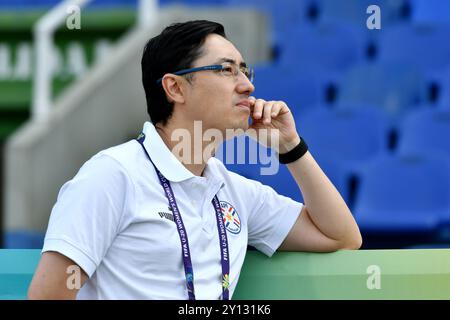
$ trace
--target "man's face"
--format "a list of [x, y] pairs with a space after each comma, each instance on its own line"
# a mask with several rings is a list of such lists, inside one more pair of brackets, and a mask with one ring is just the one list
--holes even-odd
[[[248, 127], [248, 119], [250, 111], [247, 100], [250, 94], [254, 91], [254, 87], [247, 77], [241, 72], [236, 76], [226, 72], [214, 71], [201, 71], [195, 73], [191, 84], [187, 86], [186, 101], [186, 106], [190, 120], [201, 120], [203, 129], [216, 128], [223, 132], [227, 129], [236, 129], [240, 128], [246, 130]], [[207, 37], [203, 46], [203, 55], [194, 62], [192, 67], [198, 67], [216, 64], [221, 64], [225, 61], [234, 61], [238, 66], [244, 62], [242, 56], [230, 41], [216, 34], [212, 34]]]

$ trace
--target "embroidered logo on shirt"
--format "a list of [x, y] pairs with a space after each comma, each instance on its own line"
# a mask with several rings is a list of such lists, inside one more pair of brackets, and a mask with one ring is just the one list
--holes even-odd
[[[165, 218], [172, 221], [172, 222], [174, 221], [174, 217], [172, 213], [164, 212], [158, 212], [158, 213], [161, 218]], [[170, 207], [168, 207], [169, 211], [172, 211]]]
[[240, 218], [235, 208], [229, 203], [225, 201], [220, 201], [221, 208], [224, 224], [227, 230], [232, 233], [235, 234], [239, 234], [241, 230], [241, 223]]

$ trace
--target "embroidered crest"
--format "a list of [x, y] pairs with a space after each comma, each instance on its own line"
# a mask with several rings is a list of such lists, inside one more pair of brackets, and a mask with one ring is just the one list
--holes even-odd
[[239, 234], [241, 230], [241, 223], [240, 218], [235, 208], [229, 203], [225, 201], [220, 201], [221, 210], [225, 227], [228, 231], [234, 234]]

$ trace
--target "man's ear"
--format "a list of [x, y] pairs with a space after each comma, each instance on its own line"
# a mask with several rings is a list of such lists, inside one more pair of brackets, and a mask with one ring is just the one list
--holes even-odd
[[182, 77], [170, 74], [166, 74], [162, 79], [162, 83], [161, 83], [165, 92], [167, 96], [168, 101], [171, 102], [184, 103], [185, 101], [185, 92], [183, 86], [183, 81]]

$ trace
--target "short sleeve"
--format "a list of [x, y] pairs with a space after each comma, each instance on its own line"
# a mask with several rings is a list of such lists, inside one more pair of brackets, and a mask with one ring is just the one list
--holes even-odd
[[120, 229], [123, 214], [127, 209], [129, 203], [133, 203], [134, 187], [125, 170], [120, 163], [110, 156], [100, 154], [95, 156], [84, 164], [74, 178], [63, 185], [57, 197], [57, 201], [52, 210], [45, 238], [42, 252], [51, 251], [56, 251], [71, 259], [76, 263], [91, 277], [101, 262], [107, 251]]
[[250, 211], [248, 218], [248, 230], [249, 236], [248, 240], [249, 244], [268, 256], [272, 256], [284, 240], [296, 221], [302, 209], [303, 204], [292, 199], [279, 194], [272, 188], [257, 181], [253, 181], [255, 189], [253, 207]]

